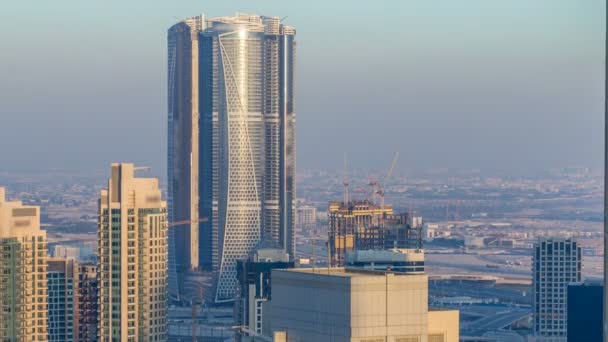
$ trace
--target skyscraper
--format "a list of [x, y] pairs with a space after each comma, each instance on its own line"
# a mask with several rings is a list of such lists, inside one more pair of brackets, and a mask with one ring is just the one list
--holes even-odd
[[38, 206], [23, 206], [20, 201], [6, 201], [5, 196], [5, 189], [0, 186], [0, 251], [0, 316], [0, 341], [47, 341], [47, 255], [46, 232], [40, 229], [40, 211]]
[[581, 248], [576, 241], [570, 239], [550, 238], [542, 238], [534, 244], [533, 267], [533, 299], [534, 335], [546, 337], [561, 341], [565, 341], [567, 337], [567, 284], [581, 282], [582, 259]]
[[78, 284], [77, 277], [77, 264], [74, 259], [60, 258], [47, 258], [48, 304], [48, 338], [49, 342], [56, 341], [75, 341], [76, 315], [75, 311], [77, 298], [77, 293], [76, 289]]
[[166, 202], [162, 201], [157, 178], [136, 178], [134, 174], [135, 170], [133, 164], [112, 164], [108, 188], [101, 191], [99, 203], [98, 243], [99, 297], [98, 340], [103, 341], [165, 341], [167, 334], [166, 318], [167, 314], [167, 223]]
[[98, 289], [97, 266], [92, 264], [82, 264], [78, 266], [78, 272], [77, 301], [76, 306], [77, 318], [77, 325], [75, 331], [75, 341], [82, 342], [92, 342], [97, 341], [98, 304]]
[[[191, 269], [194, 265], [215, 274], [214, 301], [219, 302], [233, 300], [236, 286], [236, 262], [247, 257], [262, 240], [265, 246], [282, 248], [293, 258], [295, 251], [295, 120], [294, 97], [295, 29], [282, 24], [280, 18], [241, 14], [233, 17], [197, 18], [186, 19], [169, 29], [169, 164], [170, 219], [174, 221], [190, 220], [189, 257], [199, 256], [198, 262], [190, 261]], [[176, 229], [174, 250], [177, 271], [186, 258], [176, 251], [182, 246], [180, 229]], [[179, 201], [190, 206], [190, 214], [180, 214]], [[192, 224], [199, 226], [198, 241], [195, 233]], [[198, 216], [191, 212], [198, 204]], [[206, 223], [198, 221], [207, 217]]]
[[168, 214], [170, 222], [184, 222], [169, 228], [169, 270], [170, 296], [174, 299], [179, 299], [179, 287], [182, 282], [181, 276], [185, 271], [197, 269], [199, 265], [199, 227], [198, 223], [199, 203], [198, 185], [199, 173], [199, 113], [198, 102], [199, 98], [198, 45], [198, 33], [202, 28], [204, 20], [202, 16], [187, 19], [171, 27], [168, 32], [168, 181]]

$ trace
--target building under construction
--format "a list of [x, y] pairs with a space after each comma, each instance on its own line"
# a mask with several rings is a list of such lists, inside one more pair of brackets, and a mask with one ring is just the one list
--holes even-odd
[[331, 202], [328, 209], [329, 227], [328, 246], [330, 262], [332, 267], [344, 267], [346, 252], [357, 250], [378, 250], [399, 248], [422, 249], [422, 225], [419, 218], [414, 215], [406, 214], [394, 214], [392, 206], [388, 205], [377, 205], [367, 200], [358, 201], [340, 202]]

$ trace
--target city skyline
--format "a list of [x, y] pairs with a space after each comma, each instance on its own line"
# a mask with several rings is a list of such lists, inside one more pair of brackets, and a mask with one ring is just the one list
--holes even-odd
[[[164, 73], [158, 71], [167, 63], [162, 42], [166, 28], [180, 18], [203, 12], [211, 16], [243, 11], [288, 16], [288, 21], [303, 32], [299, 38], [304, 48], [299, 65], [299, 168], [340, 168], [339, 157], [346, 151], [364, 167], [386, 161], [393, 150], [409, 155], [398, 166], [403, 169], [424, 169], [432, 167], [452, 167], [518, 171], [573, 165], [599, 166], [603, 52], [603, 2], [551, 1], [552, 12], [543, 11], [549, 2], [532, 3], [521, 1], [491, 5], [469, 0], [455, 5], [447, 3], [437, 5], [384, 3], [385, 7], [330, 5], [318, 2], [311, 7], [277, 2], [244, 5], [230, 2], [205, 6], [192, 2], [168, 5], [151, 2], [136, 11], [136, 4], [124, 8], [113, 1], [103, 6], [66, 1], [32, 8], [28, 4], [12, 3], [6, 8], [5, 33], [22, 15], [31, 15], [53, 30], [19, 30], [18, 37], [6, 36], [7, 47], [0, 70], [10, 83], [1, 80], [0, 111], [9, 123], [0, 127], [0, 144], [16, 144], [16, 152], [3, 155], [0, 160], [5, 170], [51, 168], [98, 170], [111, 161], [124, 160], [153, 167], [164, 180], [165, 128]], [[72, 14], [69, 20], [89, 23], [76, 33], [63, 26], [64, 12]], [[34, 39], [72, 53], [65, 56], [43, 44], [25, 46], [19, 42]], [[369, 48], [354, 54], [356, 43], [350, 36], [366, 40]], [[65, 156], [47, 158], [45, 149], [65, 150]], [[322, 15], [317, 26], [310, 24], [311, 8]], [[121, 143], [105, 142], [105, 132], [111, 130]], [[347, 142], [363, 137], [368, 142], [356, 149]], [[385, 144], [391, 150], [385, 156], [372, 152]], [[31, 58], [44, 52], [46, 62], [32, 62]], [[104, 53], [83, 42], [92, 38]], [[118, 83], [110, 83], [117, 73], [126, 76]], [[32, 89], [26, 94], [17, 90], [25, 83]], [[372, 57], [379, 55], [385, 61], [381, 67]], [[126, 20], [129, 13], [137, 14], [138, 21]], [[320, 60], [321, 51], [335, 51]], [[111, 124], [117, 119], [124, 123], [119, 128]], [[119, 7], [125, 17], [114, 18]], [[59, 88], [48, 82], [61, 79]], [[20, 143], [26, 134], [31, 144]], [[134, 127], [147, 127], [132, 135]], [[318, 153], [318, 145], [326, 146], [323, 153]], [[444, 32], [456, 32], [448, 40]], [[338, 137], [329, 132], [346, 131]], [[380, 124], [369, 119], [370, 111]], [[387, 31], [395, 38], [390, 45]]]
[[[585, 316], [603, 319], [604, 341], [608, 341], [608, 289], [603, 284], [604, 301], [583, 286], [608, 278], [608, 61], [608, 6], [598, 0], [581, 3], [564, 0], [519, 1], [489, 5], [481, 0], [465, 0], [460, 4], [392, 3], [357, 6], [343, 0], [334, 3], [290, 4], [276, 0], [235, 11], [230, 3], [216, 3], [202, 9], [188, 0], [174, 6], [153, 2], [136, 19], [125, 22], [140, 6], [132, 3], [117, 12], [118, 0], [89, 5], [64, 0], [57, 6], [35, 8], [29, 18], [44, 12], [37, 44], [19, 46], [12, 41], [0, 69], [11, 82], [0, 80], [0, 115], [10, 111], [0, 128], [0, 144], [11, 145], [0, 161], [0, 199], [0, 338], [47, 340], [197, 340], [278, 341], [354, 339], [455, 342], [459, 340], [565, 341], [586, 333], [572, 329], [572, 290], [596, 305]], [[66, 15], [88, 10], [57, 28], [50, 16], [68, 7]], [[112, 164], [103, 185], [94, 176], [111, 157]], [[604, 138], [604, 169], [599, 173], [599, 141]], [[15, 3], [6, 7], [15, 14], [32, 8]], [[27, 26], [15, 36], [21, 39], [31, 34]], [[164, 58], [157, 56], [159, 42], [164, 42]], [[163, 22], [165, 35], [158, 36], [157, 25]], [[21, 92], [17, 97], [8, 83], [16, 84]], [[156, 111], [163, 108], [163, 123], [159, 124]], [[106, 25], [107, 14], [112, 14], [115, 25]], [[47, 48], [48, 54], [23, 53]], [[170, 11], [179, 12], [166, 24]], [[165, 100], [151, 96], [153, 88]], [[162, 69], [166, 76], [149, 74]], [[599, 334], [597, 323], [589, 332]], [[597, 317], [600, 303], [605, 313]]]

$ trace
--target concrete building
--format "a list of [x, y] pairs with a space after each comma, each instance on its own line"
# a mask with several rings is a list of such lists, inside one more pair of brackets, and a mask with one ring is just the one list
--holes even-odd
[[422, 249], [422, 225], [411, 226], [410, 214], [394, 214], [391, 206], [387, 205], [377, 206], [368, 201], [352, 201], [345, 205], [341, 202], [331, 202], [328, 209], [329, 217], [329, 249], [331, 265], [340, 267], [344, 266], [344, 257], [347, 252], [357, 250], [411, 249]]
[[317, 223], [317, 219], [316, 207], [306, 206], [299, 206], [297, 212], [297, 224], [300, 229], [313, 226]]
[[264, 304], [272, 298], [271, 293], [271, 271], [274, 269], [281, 269], [294, 268], [294, 262], [290, 260], [289, 256], [281, 249], [262, 248], [257, 250], [248, 260], [237, 261], [237, 276], [239, 283], [235, 305], [235, 315], [237, 326], [242, 327], [237, 334], [237, 341], [241, 341], [242, 337], [246, 336], [262, 334], [262, 329], [264, 322], [265, 309]]
[[[392, 215], [393, 211], [392, 207], [388, 205], [382, 206], [377, 206], [368, 201], [352, 201], [348, 203], [338, 202], [331, 202], [328, 209], [329, 221], [328, 243], [330, 262], [331, 266], [344, 266], [346, 252], [358, 249], [356, 245], [357, 236], [372, 241], [376, 241], [380, 235], [379, 228], [385, 215]], [[360, 248], [371, 249], [373, 248], [367, 245]]]
[[[192, 18], [176, 24], [169, 30], [168, 49], [169, 129], [168, 158], [170, 221], [187, 220], [183, 228], [175, 228], [172, 240], [171, 267], [177, 269], [170, 278], [178, 279], [180, 270], [197, 268], [217, 274], [213, 291], [214, 302], [234, 301], [236, 285], [236, 262], [247, 257], [260, 240], [270, 241], [293, 257], [295, 253], [295, 104], [294, 99], [295, 29], [282, 24], [279, 17], [238, 14], [234, 17]], [[198, 222], [207, 217], [207, 222]]]
[[353, 268], [369, 270], [385, 271], [389, 271], [397, 273], [424, 273], [424, 251], [420, 249], [392, 249], [390, 250], [359, 250], [346, 253], [345, 264], [348, 269]]
[[161, 192], [156, 178], [139, 178], [134, 176], [135, 168], [132, 164], [112, 164], [108, 188], [101, 191], [99, 203], [98, 249], [99, 293], [98, 341], [164, 341], [167, 337], [167, 224], [166, 202], [161, 200]]
[[445, 311], [428, 311], [428, 279], [426, 274], [398, 274], [387, 272], [356, 270], [340, 268], [306, 269], [272, 270], [272, 299], [269, 303], [269, 317], [265, 335], [270, 336], [277, 332], [283, 332], [286, 336], [285, 340], [290, 342], [309, 341], [378, 341], [457, 342], [459, 338], [459, 312], [455, 310]]
[[93, 342], [97, 341], [98, 310], [98, 289], [97, 266], [92, 264], [79, 264], [77, 274], [78, 280], [76, 296], [77, 300], [76, 304], [76, 318], [75, 341], [80, 342]]
[[603, 286], [601, 281], [591, 282], [569, 284], [567, 290], [567, 302], [568, 306], [567, 319], [567, 342], [590, 341], [602, 341], [603, 335], [603, 327], [602, 323], [603, 313], [602, 309], [603, 297]]
[[437, 224], [425, 223], [423, 224], [422, 233], [424, 241], [432, 241], [437, 237], [439, 236], [439, 225]]
[[47, 341], [47, 255], [46, 232], [40, 229], [40, 208], [35, 206], [25, 206], [19, 201], [7, 201], [5, 197], [5, 189], [0, 186], [0, 252], [0, 306], [0, 341]]
[[418, 215], [414, 212], [409, 215], [408, 214], [408, 219], [407, 224], [411, 226], [413, 228], [418, 228], [423, 226], [423, 220], [422, 216]]
[[48, 302], [47, 306], [48, 310], [47, 314], [48, 320], [48, 341], [75, 341], [76, 321], [77, 284], [78, 286], [77, 274], [78, 270], [76, 261], [74, 259], [60, 258], [47, 258], [47, 286]]
[[533, 302], [534, 336], [548, 338], [554, 341], [565, 341], [567, 336], [567, 284], [581, 282], [582, 259], [581, 248], [575, 240], [558, 238], [541, 238], [534, 244], [532, 265], [533, 269]]

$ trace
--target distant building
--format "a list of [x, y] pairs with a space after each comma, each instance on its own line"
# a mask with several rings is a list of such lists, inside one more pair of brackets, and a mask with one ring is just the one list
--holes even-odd
[[415, 219], [415, 227], [407, 222], [412, 222], [409, 214], [394, 214], [391, 205], [378, 206], [366, 201], [353, 201], [346, 206], [339, 202], [332, 202], [329, 206], [329, 251], [332, 266], [343, 267], [345, 253], [356, 250], [412, 249], [422, 249], [422, 230], [421, 219]]
[[458, 310], [440, 311], [428, 311], [428, 279], [426, 274], [402, 274], [365, 270], [353, 270], [340, 268], [305, 269], [272, 270], [272, 300], [267, 304], [269, 308], [268, 326], [264, 331], [264, 335], [272, 336], [278, 332], [284, 332], [286, 341], [430, 341], [459, 342], [459, 314]]
[[603, 333], [603, 313], [602, 309], [603, 297], [603, 285], [599, 282], [587, 282], [583, 283], [574, 283], [568, 285], [567, 296], [567, 342], [592, 341], [602, 341]]
[[77, 329], [75, 329], [76, 338], [75, 341], [82, 342], [93, 342], [97, 341], [98, 303], [98, 291], [97, 266], [92, 264], [80, 264], [78, 267], [78, 278], [76, 311], [77, 321]]
[[424, 273], [424, 251], [420, 249], [393, 249], [391, 250], [360, 250], [347, 252], [345, 262], [346, 269], [355, 268], [368, 270], [387, 271], [399, 273]]
[[534, 245], [534, 251], [532, 264], [533, 268], [533, 301], [534, 335], [547, 338], [557, 341], [565, 341], [567, 336], [567, 284], [581, 282], [582, 259], [581, 248], [575, 240], [558, 238], [541, 238]]
[[77, 260], [80, 256], [80, 249], [81, 248], [62, 245], [56, 245], [53, 247], [53, 251], [52, 256], [56, 258], [64, 258]]
[[[338, 202], [331, 202], [328, 209], [329, 221], [328, 244], [330, 259], [330, 266], [344, 266], [344, 260], [346, 252], [356, 250], [356, 236], [363, 236], [370, 241], [376, 241], [380, 237], [379, 228], [385, 215], [393, 215], [393, 210], [391, 206], [377, 206], [367, 201], [353, 201], [348, 203]], [[366, 245], [360, 247], [363, 249], [373, 249]]]
[[130, 163], [112, 164], [108, 188], [101, 190], [99, 205], [98, 249], [99, 259], [98, 263], [99, 279], [98, 341], [163, 341], [167, 339], [167, 223], [166, 202], [161, 199], [161, 193], [157, 178], [135, 178], [135, 167]]
[[481, 236], [465, 236], [464, 241], [464, 246], [468, 248], [481, 248], [485, 247], [485, 238]]
[[407, 217], [407, 223], [410, 227], [415, 228], [421, 228], [423, 225], [423, 218], [415, 213], [416, 212], [411, 212], [413, 213], [409, 213]]
[[317, 213], [315, 207], [307, 206], [300, 206], [297, 210], [297, 224], [300, 229], [313, 226], [316, 224], [317, 218]]
[[25, 206], [19, 201], [7, 201], [5, 197], [5, 189], [0, 186], [0, 308], [0, 341], [47, 341], [47, 251], [46, 232], [40, 229], [40, 209], [36, 206]]
[[425, 223], [423, 225], [422, 232], [423, 240], [426, 241], [431, 241], [435, 239], [435, 238], [439, 236], [439, 225], [437, 224]]
[[271, 270], [278, 269], [294, 268], [294, 263], [282, 249], [266, 249], [258, 249], [250, 259], [237, 262], [237, 277], [239, 286], [237, 292], [237, 299], [235, 305], [235, 316], [237, 321], [237, 325], [241, 327], [241, 331], [237, 335], [237, 340], [240, 341], [242, 336], [247, 336], [252, 334], [261, 334], [264, 321], [265, 309], [264, 304], [271, 299]]
[[48, 341], [75, 341], [75, 313], [77, 290], [77, 264], [74, 259], [60, 258], [49, 258], [47, 261], [47, 269], [48, 321]]

